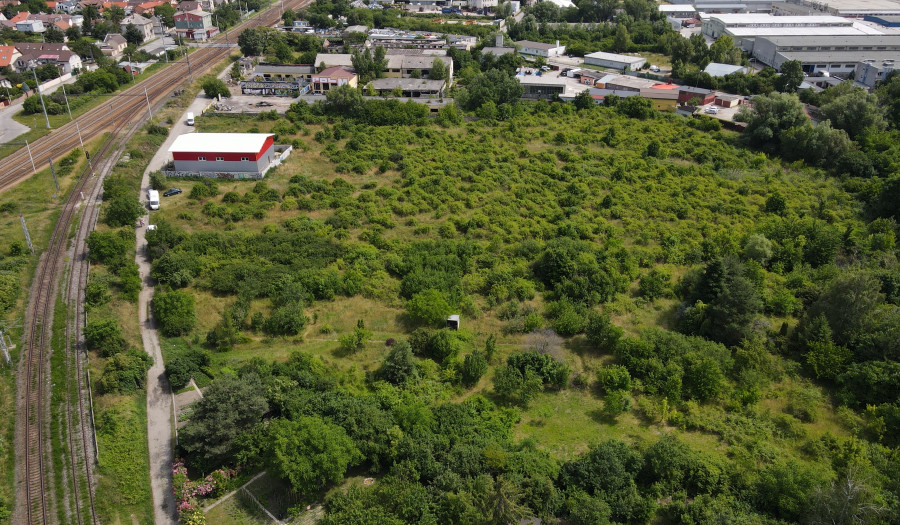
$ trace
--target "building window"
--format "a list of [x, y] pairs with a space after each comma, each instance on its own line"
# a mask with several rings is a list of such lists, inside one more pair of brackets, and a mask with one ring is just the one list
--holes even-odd
[[241, 157], [241, 161], [248, 161], [250, 160], [249, 157]]
[[224, 157], [216, 157], [216, 161], [219, 161], [220, 162], [225, 160]]
[[206, 161], [206, 157], [204, 156], [199, 156], [198, 159], [200, 161]]

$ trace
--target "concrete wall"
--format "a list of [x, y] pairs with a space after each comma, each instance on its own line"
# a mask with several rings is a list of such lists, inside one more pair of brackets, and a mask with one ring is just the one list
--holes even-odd
[[71, 73], [67, 73], [57, 78], [45, 82], [39, 86], [39, 91], [42, 93], [48, 93], [54, 88], [55, 88], [71, 78], [72, 77]]

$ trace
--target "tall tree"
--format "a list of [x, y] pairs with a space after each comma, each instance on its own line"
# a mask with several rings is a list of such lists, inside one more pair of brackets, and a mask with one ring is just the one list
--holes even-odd
[[265, 390], [258, 376], [251, 374], [239, 378], [225, 373], [211, 384], [206, 390], [202, 399], [196, 403], [190, 420], [179, 433], [179, 445], [189, 456], [193, 464], [207, 472], [234, 460], [238, 450], [238, 441], [241, 435], [248, 431], [269, 408], [264, 395]]
[[613, 46], [616, 52], [624, 52], [628, 50], [631, 44], [630, 34], [624, 24], [618, 24], [613, 42]]
[[776, 83], [779, 90], [786, 93], [796, 93], [800, 85], [803, 81], [804, 75], [801, 62], [797, 60], [788, 60], [781, 64], [781, 74]]
[[739, 119], [747, 123], [745, 134], [753, 145], [773, 149], [779, 145], [782, 133], [791, 128], [803, 125], [808, 119], [796, 95], [783, 93], [773, 93], [769, 95], [760, 95], [753, 98], [751, 109], [742, 109], [738, 115]]
[[136, 45], [140, 45], [143, 41], [144, 38], [142, 32], [132, 23], [127, 24], [125, 32], [123, 34], [124, 37], [129, 44]]
[[885, 125], [882, 108], [878, 106], [878, 100], [875, 95], [867, 93], [861, 89], [854, 89], [849, 93], [839, 97], [821, 107], [820, 114], [823, 119], [828, 119], [835, 128], [846, 131], [850, 138], [855, 140], [860, 138], [866, 130], [870, 129], [876, 131], [883, 129]]
[[337, 483], [342, 479], [348, 467], [356, 464], [364, 458], [343, 429], [320, 418], [313, 417], [300, 417], [295, 420], [278, 419], [272, 422], [268, 428], [271, 447], [268, 460], [277, 474], [291, 483], [292, 487], [299, 492], [310, 493], [319, 490], [330, 483]]

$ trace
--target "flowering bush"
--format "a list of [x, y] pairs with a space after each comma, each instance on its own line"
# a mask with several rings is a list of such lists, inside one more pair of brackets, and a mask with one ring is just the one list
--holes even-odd
[[189, 479], [187, 469], [181, 459], [177, 459], [173, 465], [173, 490], [176, 500], [180, 523], [184, 525], [206, 525], [206, 519], [199, 502], [199, 498], [220, 497], [229, 489], [233, 480], [237, 473], [236, 469], [220, 469], [213, 472], [201, 480], [193, 481]]

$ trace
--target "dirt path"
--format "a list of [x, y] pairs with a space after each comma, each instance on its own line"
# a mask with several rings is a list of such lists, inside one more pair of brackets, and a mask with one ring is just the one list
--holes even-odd
[[143, 283], [143, 287], [140, 294], [138, 311], [142, 341], [146, 352], [153, 358], [153, 364], [148, 373], [147, 394], [147, 418], [150, 473], [154, 512], [154, 522], [158, 525], [173, 525], [177, 523], [176, 511], [172, 485], [173, 442], [171, 390], [164, 372], [164, 364], [155, 320], [149, 315], [149, 306], [153, 296], [154, 290], [150, 276], [150, 264], [146, 257], [146, 228], [137, 228], [137, 251], [136, 260]]
[[[150, 314], [150, 306], [154, 292], [153, 281], [150, 276], [150, 262], [147, 257], [146, 227], [137, 229], [137, 248], [136, 259], [143, 284], [140, 295], [138, 313], [142, 340], [145, 351], [153, 358], [153, 364], [148, 373], [147, 392], [147, 418], [150, 473], [155, 525], [173, 525], [178, 523], [172, 484], [173, 442], [174, 430], [172, 426], [173, 409], [171, 388], [164, 373], [164, 366], [159, 337], [155, 321]], [[183, 116], [170, 131], [170, 135], [151, 160], [142, 179], [140, 199], [146, 210], [146, 197], [149, 186], [149, 173], [161, 168], [169, 156], [168, 149], [177, 135], [193, 130], [185, 125]], [[202, 108], [205, 101], [197, 99], [188, 110], [194, 110], [194, 106]], [[145, 225], [152, 223], [149, 213], [142, 218]]]

